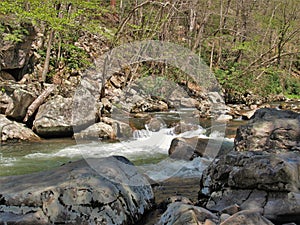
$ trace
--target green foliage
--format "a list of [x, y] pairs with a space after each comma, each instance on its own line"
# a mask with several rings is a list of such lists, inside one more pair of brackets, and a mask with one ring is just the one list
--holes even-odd
[[269, 94], [274, 95], [278, 94], [283, 93], [283, 89], [281, 83], [282, 71], [279, 70], [275, 68], [271, 67], [264, 70], [264, 74], [258, 81], [260, 84], [262, 95], [268, 96]]
[[69, 70], [76, 69], [74, 70], [84, 69], [90, 66], [91, 64], [88, 54], [82, 49], [78, 47], [73, 44], [62, 44], [62, 48], [63, 54], [62, 60], [68, 68]]
[[291, 76], [286, 79], [284, 84], [285, 92], [286, 95], [299, 96], [300, 96], [300, 79], [299, 77], [295, 77]]

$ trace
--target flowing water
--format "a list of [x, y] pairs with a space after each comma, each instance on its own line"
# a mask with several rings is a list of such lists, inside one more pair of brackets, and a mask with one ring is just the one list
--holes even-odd
[[[115, 155], [121, 155], [126, 157], [134, 163], [142, 173], [147, 175], [154, 180], [159, 181], [175, 176], [188, 177], [198, 176], [207, 164], [207, 159], [197, 158], [189, 162], [179, 160], [175, 160], [168, 157], [168, 150], [172, 140], [176, 137], [197, 137], [208, 138], [207, 133], [211, 129], [209, 120], [201, 120], [197, 130], [186, 132], [178, 135], [174, 134], [174, 127], [167, 128], [169, 125], [182, 120], [183, 116], [179, 116], [173, 112], [167, 113], [156, 113], [155, 118], [161, 118], [168, 124], [157, 132], [152, 132], [147, 129], [135, 130], [132, 138], [119, 142], [104, 142], [98, 141], [79, 143], [72, 139], [54, 139], [46, 140], [36, 143], [14, 143], [2, 144], [0, 147], [0, 176], [25, 174], [38, 171], [45, 170], [59, 166], [67, 162], [76, 160], [82, 158], [96, 157], [100, 158]], [[227, 127], [227, 135], [231, 141], [236, 128], [240, 124], [244, 121], [232, 121]], [[219, 138], [217, 133], [210, 133], [210, 137]], [[140, 119], [135, 119], [131, 118], [131, 122], [136, 122]]]

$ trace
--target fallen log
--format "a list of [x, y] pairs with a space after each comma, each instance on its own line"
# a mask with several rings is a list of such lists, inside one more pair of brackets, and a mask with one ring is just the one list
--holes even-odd
[[45, 100], [53, 91], [55, 89], [56, 85], [52, 84], [39, 95], [31, 104], [28, 108], [27, 112], [23, 121], [23, 122], [27, 122], [28, 120], [34, 113]]

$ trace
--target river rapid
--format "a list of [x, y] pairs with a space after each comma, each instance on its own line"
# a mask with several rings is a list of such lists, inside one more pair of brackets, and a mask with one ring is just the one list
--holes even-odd
[[[161, 181], [173, 177], [182, 177], [187, 178], [194, 177], [198, 177], [211, 160], [196, 158], [192, 161], [176, 160], [168, 157], [168, 150], [173, 139], [177, 137], [195, 137], [206, 138], [223, 139], [222, 135], [212, 130], [212, 121], [208, 120], [200, 120], [198, 129], [178, 134], [174, 134], [174, 127], [166, 126], [156, 132], [149, 131], [145, 125], [145, 129], [135, 130], [132, 138], [119, 142], [93, 141], [80, 143], [73, 139], [69, 138], [44, 140], [37, 143], [30, 143], [26, 142], [1, 144], [0, 149], [0, 176], [25, 174], [50, 169], [61, 165], [68, 162], [77, 160], [81, 158], [100, 158], [115, 155], [125, 156], [135, 164], [140, 171], [155, 181]], [[226, 125], [226, 139], [233, 142], [233, 138], [237, 127], [245, 121], [234, 120]], [[162, 119], [170, 124], [180, 120], [173, 112], [166, 113], [156, 113], [154, 116]]]

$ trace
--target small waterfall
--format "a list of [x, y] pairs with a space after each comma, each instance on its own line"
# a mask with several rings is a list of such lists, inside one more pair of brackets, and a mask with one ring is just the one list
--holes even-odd
[[135, 130], [133, 133], [133, 137], [135, 140], [140, 139], [148, 138], [150, 137], [152, 132], [147, 129], [144, 129], [140, 130]]

